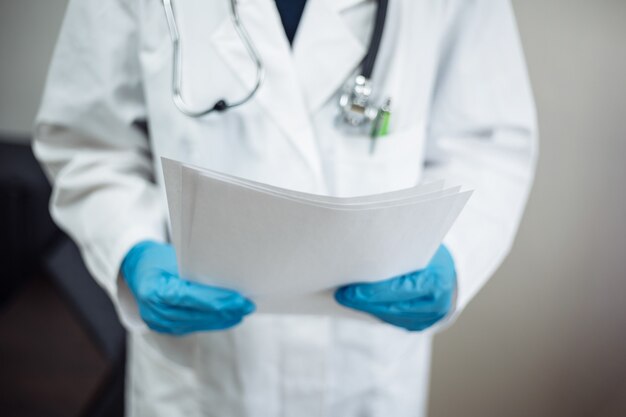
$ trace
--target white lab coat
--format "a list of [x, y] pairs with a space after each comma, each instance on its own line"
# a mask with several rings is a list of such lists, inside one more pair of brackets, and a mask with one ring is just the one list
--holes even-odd
[[[512, 10], [509, 0], [391, 0], [384, 36], [373, 79], [376, 99], [392, 98], [391, 135], [379, 141], [374, 156], [369, 153], [369, 140], [345, 134], [335, 127], [338, 92], [366, 53], [376, 2], [364, 0], [309, 0], [291, 51], [273, 0], [239, 0], [240, 15], [266, 66], [266, 81], [252, 102], [234, 110], [197, 119], [185, 117], [174, 106], [171, 95], [172, 48], [160, 0], [72, 0], [69, 6], [52, 65], [36, 127], [34, 150], [55, 184], [50, 208], [56, 222], [75, 239], [93, 276], [109, 293], [130, 333], [128, 415], [153, 417], [424, 416], [426, 405], [432, 332], [412, 333], [390, 326], [321, 317], [253, 315], [234, 330], [173, 338], [145, 330], [133, 299], [118, 272], [123, 255], [139, 240], [167, 240], [167, 217], [159, 159], [161, 155], [290, 189], [341, 196], [375, 193], [412, 186], [418, 181], [442, 178], [475, 189], [475, 194], [445, 240], [456, 261], [458, 284], [456, 303], [448, 322], [459, 313], [499, 265], [511, 246], [527, 197], [535, 166], [536, 130], [534, 107]], [[210, 106], [220, 98], [237, 99], [251, 88], [255, 69], [228, 17], [228, 1], [178, 0], [175, 4], [182, 35], [184, 94], [192, 104]]]

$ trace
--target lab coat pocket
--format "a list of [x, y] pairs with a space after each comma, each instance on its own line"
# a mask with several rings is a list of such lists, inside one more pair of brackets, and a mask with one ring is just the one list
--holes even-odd
[[379, 138], [372, 145], [372, 139], [357, 137], [346, 137], [343, 141], [338, 155], [336, 167], [337, 171], [337, 190], [339, 195], [345, 196], [373, 194], [413, 187], [420, 179], [423, 167], [424, 149], [424, 126], [420, 124], [412, 127], [396, 131]]

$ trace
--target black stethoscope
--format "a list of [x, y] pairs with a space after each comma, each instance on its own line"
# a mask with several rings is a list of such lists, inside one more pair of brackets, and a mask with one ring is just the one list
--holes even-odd
[[[381, 106], [374, 106], [370, 103], [372, 90], [370, 81], [378, 53], [384, 29], [388, 5], [388, 0], [377, 0], [378, 4], [375, 19], [375, 23], [367, 53], [361, 64], [360, 72], [347, 84], [339, 99], [340, 120], [349, 126], [354, 127], [371, 126], [371, 133], [373, 137], [386, 133], [389, 115], [389, 99]], [[182, 59], [180, 49], [181, 39], [174, 12], [173, 0], [162, 0], [173, 47], [173, 65], [172, 94], [175, 105], [184, 114], [191, 117], [201, 117], [214, 112], [222, 112], [242, 105], [251, 100], [258, 91], [264, 80], [265, 71], [263, 62], [238, 13], [237, 0], [230, 0], [230, 14], [234, 27], [256, 68], [256, 81], [250, 92], [240, 99], [231, 102], [221, 98], [211, 107], [200, 109], [194, 109], [186, 103], [182, 95], [181, 87], [182, 81]]]

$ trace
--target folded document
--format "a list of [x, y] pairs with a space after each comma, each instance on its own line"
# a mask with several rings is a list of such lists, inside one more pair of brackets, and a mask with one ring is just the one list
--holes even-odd
[[364, 318], [365, 316], [340, 306], [334, 300], [332, 294], [336, 287], [350, 283], [378, 281], [420, 269], [426, 266], [467, 201], [471, 192], [461, 192], [460, 187], [444, 188], [443, 182], [421, 185], [407, 189], [369, 196], [343, 198], [310, 194], [279, 188], [162, 158], [173, 243], [176, 249], [181, 275], [186, 278], [239, 291], [256, 302], [258, 311], [267, 313], [316, 314]]

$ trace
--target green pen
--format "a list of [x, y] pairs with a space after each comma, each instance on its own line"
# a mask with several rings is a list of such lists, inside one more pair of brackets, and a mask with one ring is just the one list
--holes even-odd
[[388, 133], [391, 114], [391, 100], [388, 98], [384, 104], [379, 110], [373, 123], [372, 129], [370, 133], [371, 141], [370, 154], [374, 153], [376, 143], [378, 138], [386, 136]]

